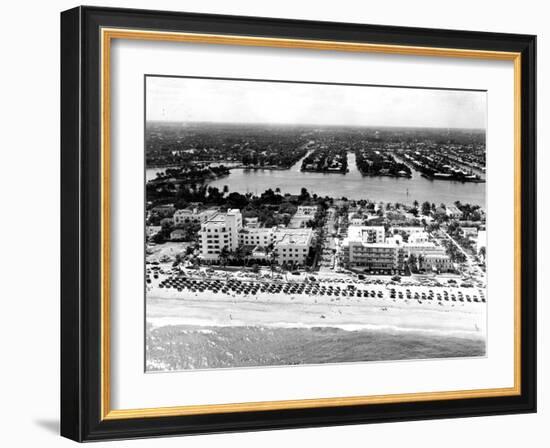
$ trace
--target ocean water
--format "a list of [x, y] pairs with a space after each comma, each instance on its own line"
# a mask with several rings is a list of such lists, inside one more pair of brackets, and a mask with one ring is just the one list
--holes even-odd
[[150, 325], [147, 330], [146, 345], [146, 359], [147, 371], [161, 371], [272, 366], [287, 366], [291, 365], [380, 361], [484, 356], [486, 351], [484, 339], [447, 335], [440, 333], [424, 333], [419, 331], [364, 330], [350, 331], [329, 327], [301, 328], [229, 327], [196, 327], [176, 325], [155, 328]]

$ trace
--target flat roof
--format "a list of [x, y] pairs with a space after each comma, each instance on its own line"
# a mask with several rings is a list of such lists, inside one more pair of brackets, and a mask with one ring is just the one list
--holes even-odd
[[276, 232], [276, 244], [283, 244], [304, 245], [308, 245], [311, 239], [313, 232], [312, 228], [307, 228], [303, 229], [281, 229]]
[[237, 209], [230, 209], [226, 212], [220, 212], [216, 211], [213, 215], [209, 217], [205, 223], [206, 224], [216, 224], [225, 223], [226, 221], [227, 216], [233, 216], [241, 212]]
[[427, 255], [423, 255], [424, 260], [425, 259], [430, 258], [445, 258], [450, 259], [450, 257], [446, 254], [425, 254]]
[[385, 243], [387, 242], [381, 243], [364, 243], [360, 241], [354, 241], [352, 242], [361, 243], [361, 247], [368, 248], [372, 248], [393, 249], [398, 248], [401, 246], [394, 243]]

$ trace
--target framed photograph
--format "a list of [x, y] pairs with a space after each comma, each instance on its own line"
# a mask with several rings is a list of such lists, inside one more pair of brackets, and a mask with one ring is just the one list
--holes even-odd
[[80, 441], [536, 412], [536, 321], [535, 36], [88, 7], [80, 7], [61, 13], [61, 119], [62, 223], [61, 434]]

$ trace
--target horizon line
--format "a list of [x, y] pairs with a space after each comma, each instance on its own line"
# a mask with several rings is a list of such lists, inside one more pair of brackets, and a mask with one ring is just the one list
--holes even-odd
[[482, 131], [486, 132], [486, 128], [480, 128], [458, 127], [447, 126], [443, 127], [439, 126], [407, 126], [385, 125], [359, 125], [337, 124], [297, 123], [269, 122], [242, 122], [220, 121], [182, 121], [178, 120], [146, 119], [145, 121], [146, 125], [150, 123], [168, 123], [184, 125], [189, 124], [229, 125], [277, 126], [298, 127], [296, 126], [312, 127], [337, 127], [360, 128], [377, 128], [400, 129], [432, 129], [459, 130]]

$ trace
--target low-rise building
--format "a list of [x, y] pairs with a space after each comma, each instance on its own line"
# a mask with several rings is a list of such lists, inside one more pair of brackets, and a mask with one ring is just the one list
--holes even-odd
[[314, 219], [316, 214], [318, 210], [318, 206], [316, 205], [314, 206], [298, 206], [296, 212], [291, 219], [288, 227], [293, 229], [297, 229], [305, 227], [308, 222]]
[[454, 205], [448, 205], [445, 210], [448, 217], [454, 219], [461, 219], [463, 215], [462, 211], [457, 207]]
[[182, 241], [185, 236], [186, 232], [182, 229], [174, 229], [170, 234], [170, 239], [173, 241]]
[[453, 266], [451, 260], [449, 256], [445, 254], [428, 254], [420, 257], [419, 260], [420, 268], [427, 271], [442, 272], [447, 272], [452, 270]]
[[466, 238], [476, 238], [478, 233], [478, 231], [477, 227], [461, 227], [461, 230], [463, 234]]
[[445, 248], [430, 240], [429, 234], [424, 231], [422, 227], [401, 227], [395, 229], [408, 234], [408, 241], [404, 243], [400, 232], [391, 238], [387, 238], [386, 241], [392, 241], [401, 245], [406, 257], [413, 255], [418, 257], [430, 254], [443, 255], [446, 253]]
[[313, 231], [311, 228], [297, 229], [291, 229], [286, 228], [282, 229], [277, 229], [274, 234], [274, 253], [276, 262], [281, 265], [305, 265], [313, 240]]
[[147, 239], [151, 238], [161, 231], [162, 227], [160, 226], [146, 226], [146, 237]]
[[423, 226], [400, 226], [398, 227], [392, 227], [391, 231], [395, 233], [396, 231], [399, 233], [404, 233], [409, 236], [413, 236], [419, 234], [424, 234], [426, 233]]
[[410, 235], [408, 239], [408, 242], [413, 244], [417, 244], [429, 242], [429, 236], [427, 232], [423, 231], [419, 232], [416, 232]]
[[163, 205], [158, 205], [152, 208], [151, 212], [163, 217], [172, 217], [175, 211], [175, 209], [174, 204], [161, 204]]
[[297, 209], [295, 216], [302, 217], [308, 217], [313, 218], [317, 212], [319, 208], [316, 204], [312, 206], [298, 206]]
[[435, 243], [430, 241], [424, 242], [411, 242], [403, 243], [403, 249], [407, 256], [413, 255], [417, 256], [424, 256], [433, 254], [438, 255], [436, 254], [442, 255], [446, 253], [445, 248]]
[[208, 220], [212, 216], [217, 213], [218, 209], [209, 209], [200, 211], [198, 208], [187, 208], [185, 209], [176, 210], [173, 216], [173, 221], [175, 226], [181, 226], [190, 223], [200, 224]]

